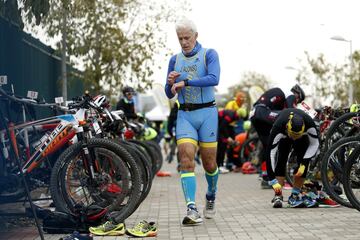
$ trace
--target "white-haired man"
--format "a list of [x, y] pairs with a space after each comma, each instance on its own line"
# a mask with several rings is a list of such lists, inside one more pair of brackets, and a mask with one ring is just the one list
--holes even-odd
[[195, 166], [194, 159], [198, 144], [200, 147], [200, 152], [206, 179], [208, 184], [206, 196], [206, 206], [204, 210], [204, 216], [207, 218], [213, 218], [215, 214], [215, 196], [217, 189], [218, 171], [218, 167], [216, 163], [218, 116], [217, 108], [215, 102], [214, 86], [218, 85], [220, 74], [220, 67], [218, 53], [213, 49], [204, 49], [197, 40], [198, 34], [195, 24], [191, 20], [183, 19], [176, 23], [176, 32], [182, 51], [170, 58], [165, 89], [166, 94], [168, 98], [172, 98], [177, 94], [180, 105], [177, 118], [176, 131], [176, 136], [180, 161], [181, 181], [187, 207], [187, 213], [182, 222], [185, 225], [196, 225], [202, 223], [202, 219], [197, 209], [195, 201], [196, 187]]

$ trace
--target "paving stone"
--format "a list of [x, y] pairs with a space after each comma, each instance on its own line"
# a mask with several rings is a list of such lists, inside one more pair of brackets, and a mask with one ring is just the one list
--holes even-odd
[[[332, 208], [296, 209], [289, 208], [273, 209], [270, 203], [274, 191], [260, 188], [260, 183], [257, 179], [258, 175], [246, 175], [239, 173], [231, 173], [219, 176], [219, 182], [216, 206], [217, 212], [215, 219], [204, 219], [204, 224], [194, 227], [183, 227], [181, 222], [186, 213], [186, 208], [180, 182], [179, 175], [176, 171], [176, 163], [164, 163], [163, 170], [172, 172], [172, 177], [155, 177], [151, 190], [147, 198], [126, 222], [127, 226], [132, 226], [141, 220], [154, 221], [158, 223], [159, 228], [158, 237], [150, 239], [194, 240], [212, 239], [216, 240], [227, 239], [297, 239], [360, 239], [359, 211], [344, 207]], [[196, 168], [197, 184], [197, 191], [196, 198], [198, 207], [201, 214], [205, 205], [204, 196], [207, 188], [207, 184], [204, 177], [204, 172], [198, 164]], [[35, 227], [30, 232], [17, 229], [16, 233], [0, 233], [0, 239], [7, 239], [14, 240], [34, 236], [32, 239], [40, 240]], [[128, 239], [128, 236], [118, 236], [116, 237], [96, 237], [95, 240]], [[45, 234], [45, 240], [56, 240], [65, 235], [57, 235]], [[285, 200], [291, 194], [287, 189], [284, 193]]]

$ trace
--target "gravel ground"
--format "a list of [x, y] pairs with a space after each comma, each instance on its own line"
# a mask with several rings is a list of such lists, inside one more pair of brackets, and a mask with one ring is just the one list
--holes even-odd
[[1, 216], [0, 219], [0, 225], [2, 229], [1, 230], [6, 232], [12, 230], [16, 228], [37, 226], [35, 225], [35, 221], [33, 218], [14, 216]]
[[[1, 231], [4, 232], [17, 228], [22, 227], [29, 227], [36, 226], [35, 220], [32, 216], [31, 218], [32, 212], [28, 202], [18, 202], [14, 203], [0, 204], [0, 221]], [[33, 198], [37, 197], [41, 194], [32, 192], [32, 194], [34, 194]], [[35, 203], [38, 204], [43, 204], [45, 203], [40, 201], [39, 201]], [[50, 203], [48, 202], [44, 204], [46, 204]]]

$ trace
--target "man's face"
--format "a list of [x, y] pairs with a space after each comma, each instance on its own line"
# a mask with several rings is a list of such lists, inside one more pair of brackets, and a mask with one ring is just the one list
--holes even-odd
[[298, 93], [294, 93], [294, 94], [296, 101], [297, 104], [300, 103], [300, 97]]
[[197, 35], [199, 34], [195, 33], [191, 30], [183, 28], [182, 28], [177, 31], [177, 33], [178, 39], [182, 49], [186, 54], [190, 53], [192, 51], [196, 44]]
[[125, 95], [128, 100], [131, 100], [133, 97], [133, 93], [131, 92], [126, 92]]
[[236, 96], [236, 102], [239, 107], [240, 107], [244, 104], [242, 103], [245, 103], [247, 99], [246, 96], [245, 96], [240, 95]]

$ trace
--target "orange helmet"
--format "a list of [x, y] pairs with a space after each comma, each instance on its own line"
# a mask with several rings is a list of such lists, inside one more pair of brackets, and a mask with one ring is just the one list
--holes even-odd
[[241, 107], [244, 101], [245, 99], [246, 101], [246, 95], [245, 93], [240, 91], [241, 92], [237, 92], [235, 98], [235, 100], [238, 106]]
[[244, 174], [252, 174], [257, 173], [257, 170], [255, 166], [250, 162], [247, 162], [243, 163], [243, 164], [241, 169]]

